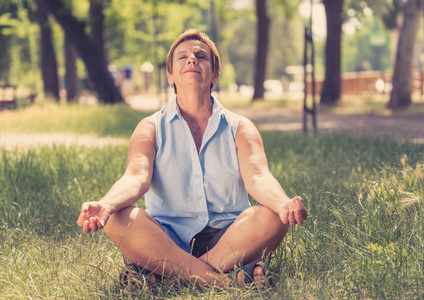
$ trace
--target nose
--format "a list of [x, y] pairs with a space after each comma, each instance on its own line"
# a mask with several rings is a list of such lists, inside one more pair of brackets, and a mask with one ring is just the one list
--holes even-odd
[[188, 58], [187, 63], [189, 64], [191, 63], [196, 65], [197, 63], [197, 59], [194, 53], [191, 53]]

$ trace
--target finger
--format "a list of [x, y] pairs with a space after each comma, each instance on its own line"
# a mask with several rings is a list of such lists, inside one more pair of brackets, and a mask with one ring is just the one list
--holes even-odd
[[81, 212], [78, 218], [77, 222], [78, 226], [82, 227], [85, 219], [85, 213]]
[[303, 204], [303, 199], [301, 197], [297, 196], [293, 198], [294, 202], [300, 206], [299, 212], [300, 210], [302, 218], [304, 220], [306, 220], [307, 219], [308, 213]]
[[280, 213], [280, 218], [283, 224], [287, 224], [289, 223], [288, 218], [288, 212], [286, 211]]
[[303, 205], [303, 199], [301, 197], [297, 196], [296, 195], [293, 199], [293, 201], [294, 203]]
[[104, 222], [102, 222], [97, 216], [95, 219], [96, 224], [98, 229], [102, 229], [104, 226]]
[[90, 231], [90, 224], [88, 220], [85, 220], [83, 223], [83, 232], [84, 234], [88, 234]]
[[299, 206], [299, 210], [301, 214], [303, 220], [307, 219], [308, 213], [306, 209], [303, 204], [301, 197], [300, 199], [300, 203], [298, 204]]
[[302, 214], [302, 212], [300, 211], [295, 211], [294, 214], [295, 220], [297, 224], [302, 225], [303, 223], [303, 219], [304, 221]]
[[90, 218], [90, 229], [92, 232], [96, 232], [98, 229], [97, 224], [95, 220], [95, 218]]
[[305, 221], [307, 219], [308, 215], [308, 213], [306, 209], [305, 208], [302, 212], [302, 217]]
[[296, 221], [295, 216], [293, 211], [289, 212], [289, 224], [292, 226], [296, 225]]

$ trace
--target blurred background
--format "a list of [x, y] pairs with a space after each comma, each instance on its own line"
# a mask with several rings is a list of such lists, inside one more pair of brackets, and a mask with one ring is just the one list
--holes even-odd
[[327, 1], [297, 0], [125, 0], [0, 0], [0, 101], [16, 98], [31, 102], [47, 97], [59, 102], [113, 103], [143, 101], [146, 96], [165, 104], [173, 94], [166, 81], [165, 60], [170, 45], [186, 29], [195, 28], [208, 34], [217, 45], [222, 61], [222, 71], [215, 92], [230, 97], [243, 97], [252, 101], [267, 99], [298, 99], [304, 97], [305, 89], [315, 79], [315, 91], [321, 104], [337, 105], [344, 94], [386, 94], [388, 106], [394, 109], [407, 106], [413, 101], [422, 101], [423, 89], [423, 28], [420, 24], [423, 7], [423, 0], [372, 0], [368, 1], [350, 0]]

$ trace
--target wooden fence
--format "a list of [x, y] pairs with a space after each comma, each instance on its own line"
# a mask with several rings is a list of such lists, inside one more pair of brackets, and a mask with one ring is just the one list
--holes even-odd
[[[391, 83], [392, 73], [387, 72], [369, 71], [345, 73], [342, 74], [342, 94], [381, 94], [390, 93], [392, 85]], [[424, 73], [420, 70], [415, 70], [413, 73], [413, 80], [412, 87], [413, 93], [418, 93], [423, 97], [424, 91]], [[320, 95], [323, 83], [323, 77], [316, 77], [316, 93]], [[309, 77], [307, 83], [308, 87], [308, 91], [311, 91], [311, 82]]]

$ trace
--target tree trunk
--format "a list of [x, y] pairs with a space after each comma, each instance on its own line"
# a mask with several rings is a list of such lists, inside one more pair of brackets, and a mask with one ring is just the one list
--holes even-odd
[[9, 70], [10, 72], [11, 53], [10, 51], [11, 47], [11, 37], [8, 35], [4, 35], [0, 33], [0, 82], [3, 81], [8, 84]]
[[59, 84], [57, 68], [57, 62], [52, 40], [52, 32], [50, 24], [48, 18], [48, 11], [44, 0], [37, 0], [37, 13], [38, 21], [40, 28], [41, 36], [40, 43], [41, 65], [41, 69], [44, 86], [44, 93], [46, 97], [52, 97], [58, 101], [60, 99], [59, 94]]
[[101, 0], [90, 0], [90, 10], [89, 8], [90, 16], [90, 20], [91, 32], [94, 43], [96, 46], [100, 56], [106, 66], [108, 66], [108, 61], [105, 50], [105, 43], [104, 39], [103, 30], [104, 26], [103, 25], [105, 16], [104, 15], [104, 8], [103, 4]]
[[412, 101], [411, 97], [412, 91], [412, 75], [413, 57], [416, 38], [420, 22], [420, 18], [423, 11], [423, 0], [409, 0], [404, 4], [403, 15], [404, 15], [402, 28], [400, 33], [392, 82], [393, 87], [388, 105], [388, 108], [394, 109], [409, 106]]
[[[216, 10], [215, 0], [211, 0], [210, 5], [210, 12], [209, 17], [210, 15], [209, 26], [209, 36], [215, 44], [217, 48], [219, 48], [218, 27], [217, 15]], [[215, 91], [220, 91], [220, 87], [219, 80], [218, 80], [217, 84], [213, 87]]]
[[264, 83], [266, 75], [266, 70], [267, 56], [269, 40], [268, 36], [269, 34], [269, 25], [270, 21], [267, 15], [267, 11], [266, 0], [256, 0], [257, 26], [257, 33], [256, 54], [255, 63], [254, 86], [254, 94], [251, 102], [264, 98]]
[[342, 17], [342, 13], [344, 2], [343, 0], [322, 0], [325, 7], [327, 26], [327, 39], [325, 49], [325, 77], [321, 94], [320, 104], [329, 105], [334, 105], [339, 102], [341, 95], [341, 38], [343, 18]]
[[76, 66], [77, 54], [75, 48], [65, 34], [65, 47], [64, 45], [65, 51], [65, 86], [67, 93], [67, 101], [70, 102], [75, 101], [79, 93], [79, 81], [77, 75], [77, 70]]
[[93, 41], [84, 32], [85, 24], [77, 20], [72, 14], [69, 9], [64, 6], [62, 0], [44, 0], [74, 46], [77, 50], [85, 65], [90, 77], [94, 84], [100, 101], [111, 104], [122, 101], [122, 97], [116, 87], [112, 78]]
[[218, 26], [216, 9], [215, 0], [211, 0], [210, 5], [210, 11], [209, 30], [209, 36], [214, 42], [217, 46], [219, 44], [218, 37]]

